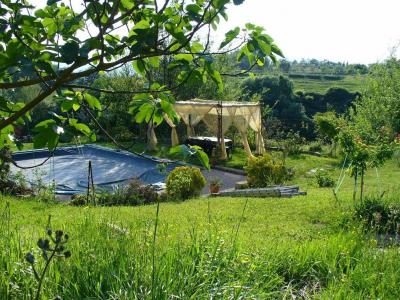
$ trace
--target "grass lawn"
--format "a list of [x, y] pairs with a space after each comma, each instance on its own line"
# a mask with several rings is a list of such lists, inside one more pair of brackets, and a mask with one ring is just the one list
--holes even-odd
[[[156, 237], [154, 245], [154, 231], [157, 205], [133, 207], [72, 207], [64, 204], [44, 203], [34, 199], [17, 199], [3, 196], [0, 201], [0, 299], [30, 299], [36, 285], [29, 266], [23, 259], [27, 251], [35, 250], [39, 269], [44, 265], [36, 246], [37, 239], [44, 236], [49, 214], [52, 229], [63, 229], [71, 238], [65, 247], [73, 252], [70, 259], [57, 261], [51, 266], [44, 287], [43, 296], [52, 299], [56, 294], [65, 299], [270, 299], [282, 298], [363, 299], [369, 298], [394, 299], [400, 298], [400, 248], [379, 248], [372, 236], [361, 233], [358, 224], [351, 220], [352, 210], [351, 195], [353, 182], [347, 176], [339, 193], [340, 205], [335, 201], [330, 188], [317, 188], [313, 178], [305, 175], [310, 168], [325, 167], [338, 177], [340, 171], [337, 160], [306, 155], [288, 159], [287, 164], [295, 167], [298, 175], [295, 180], [309, 195], [287, 199], [201, 198], [179, 203], [161, 203]], [[393, 162], [389, 162], [380, 170], [378, 180], [374, 169], [366, 175], [367, 195], [384, 191], [392, 195], [398, 195], [400, 170]]]

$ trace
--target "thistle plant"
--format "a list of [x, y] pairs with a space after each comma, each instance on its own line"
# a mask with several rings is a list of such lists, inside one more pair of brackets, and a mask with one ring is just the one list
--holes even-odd
[[[42, 270], [37, 270], [35, 265], [36, 261], [35, 255], [31, 252], [27, 253], [25, 258], [27, 262], [31, 265], [33, 272], [35, 278], [38, 284], [34, 300], [40, 300], [40, 295], [45, 277], [50, 265], [54, 258], [68, 258], [71, 256], [71, 252], [65, 249], [64, 245], [65, 245], [70, 237], [61, 230], [58, 230], [54, 232], [49, 228], [46, 230], [47, 236], [46, 238], [40, 238], [37, 243], [37, 245], [40, 249], [41, 255], [44, 260], [45, 264]], [[60, 299], [57, 296], [56, 299]]]

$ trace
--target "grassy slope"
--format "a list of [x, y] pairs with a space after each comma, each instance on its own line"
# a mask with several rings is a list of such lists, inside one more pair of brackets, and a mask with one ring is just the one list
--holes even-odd
[[359, 92], [362, 90], [362, 86], [365, 79], [361, 76], [345, 76], [344, 79], [338, 80], [318, 80], [306, 78], [304, 79], [291, 78], [291, 81], [293, 81], [295, 90], [303, 90], [307, 92], [314, 92], [324, 94], [329, 88], [334, 87], [341, 87], [346, 89], [352, 92]]
[[[35, 241], [43, 232], [50, 213], [53, 228], [62, 228], [72, 236], [67, 248], [72, 250], [73, 256], [69, 261], [57, 263], [51, 270], [50, 280], [46, 284], [46, 295], [60, 294], [66, 300], [85, 296], [128, 299], [154, 296], [160, 298], [173, 295], [184, 298], [195, 294], [194, 298], [228, 298], [236, 296], [266, 298], [288, 297], [292, 294], [328, 298], [398, 298], [400, 292], [397, 284], [400, 279], [400, 254], [397, 248], [381, 250], [365, 236], [359, 235], [357, 228], [340, 226], [342, 220], [348, 216], [352, 183], [350, 179], [345, 180], [339, 196], [342, 202], [340, 209], [328, 189], [318, 189], [311, 178], [298, 176], [297, 181], [308, 192], [308, 196], [289, 199], [249, 199], [241, 222], [241, 218], [246, 199], [219, 198], [191, 200], [183, 203], [163, 203], [160, 207], [159, 228], [157, 238], [155, 281], [151, 292], [152, 241], [156, 206], [139, 207], [79, 208], [31, 201], [2, 198], [0, 204], [2, 217], [0, 223], [0, 264], [12, 273], [0, 272], [0, 299], [6, 299], [6, 293], [14, 298], [29, 298], [27, 293], [34, 285], [26, 265], [22, 263], [24, 254], [35, 246]], [[374, 172], [367, 173], [368, 192], [373, 193], [383, 188], [392, 192], [398, 191], [398, 181], [400, 169], [389, 163], [381, 171], [381, 184], [377, 183]], [[337, 162], [323, 158], [311, 158], [306, 156], [288, 160], [288, 164], [297, 165], [299, 174], [321, 163], [329, 167], [334, 166]], [[237, 241], [238, 249], [232, 246], [239, 223], [240, 227]], [[10, 202], [10, 219], [7, 218], [6, 202]], [[337, 174], [339, 170], [334, 168], [333, 173]]]

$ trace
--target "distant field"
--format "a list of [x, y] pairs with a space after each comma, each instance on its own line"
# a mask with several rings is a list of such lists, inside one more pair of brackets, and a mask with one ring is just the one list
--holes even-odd
[[300, 78], [291, 78], [291, 80], [294, 84], [294, 90], [303, 90], [307, 92], [325, 93], [329, 88], [334, 87], [339, 87], [344, 88], [352, 92], [361, 92], [365, 81], [365, 77], [361, 76], [345, 76], [343, 79], [337, 80], [315, 79], [305, 78], [304, 79]]

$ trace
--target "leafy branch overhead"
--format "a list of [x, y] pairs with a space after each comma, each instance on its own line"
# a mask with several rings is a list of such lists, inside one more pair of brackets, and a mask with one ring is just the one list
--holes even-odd
[[[158, 103], [158, 108], [140, 107], [138, 119], [148, 120], [143, 115], [146, 109], [155, 118], [154, 122], [159, 122], [162, 112], [174, 117], [167, 102], [171, 102], [174, 86], [164, 86], [151, 77], [151, 70], [158, 68], [161, 60], [168, 58], [168, 69], [178, 70], [179, 74], [176, 86], [180, 86], [190, 80], [203, 82], [211, 78], [222, 91], [223, 85], [221, 74], [214, 67], [213, 59], [215, 55], [238, 51], [238, 61], [246, 57], [250, 65], [263, 65], [266, 59], [274, 60], [282, 54], [271, 38], [265, 34], [263, 28], [250, 24], [241, 29], [237, 27], [227, 32], [224, 40], [217, 51], [213, 51], [210, 45], [210, 30], [217, 30], [222, 18], [227, 19], [227, 8], [230, 3], [239, 5], [244, 1], [218, 0], [184, 0], [179, 2], [170, 0], [161, 1], [145, 0], [62, 1], [49, 0], [45, 7], [37, 8], [25, 1], [3, 0], [0, 5], [0, 90], [12, 89], [36, 85], [40, 85], [40, 93], [29, 99], [21, 99], [21, 103], [11, 103], [1, 97], [0, 114], [1, 145], [12, 142], [13, 126], [19, 122], [26, 121], [31, 110], [47, 98], [56, 94], [61, 101], [61, 111], [69, 118], [70, 113], [79, 111], [82, 107], [101, 111], [100, 103], [90, 90], [90, 85], [81, 84], [76, 88], [77, 80], [106, 71], [114, 70], [128, 63], [132, 64], [137, 74], [148, 82], [146, 90], [136, 92], [159, 100], [147, 102], [150, 106]], [[37, 145], [47, 144], [49, 148], [55, 147], [63, 122], [87, 135], [91, 135], [88, 128], [72, 120], [66, 121], [56, 117], [45, 126], [37, 127], [38, 140]], [[42, 141], [42, 136], [49, 136], [49, 142]], [[207, 38], [203, 35], [208, 32]]]

